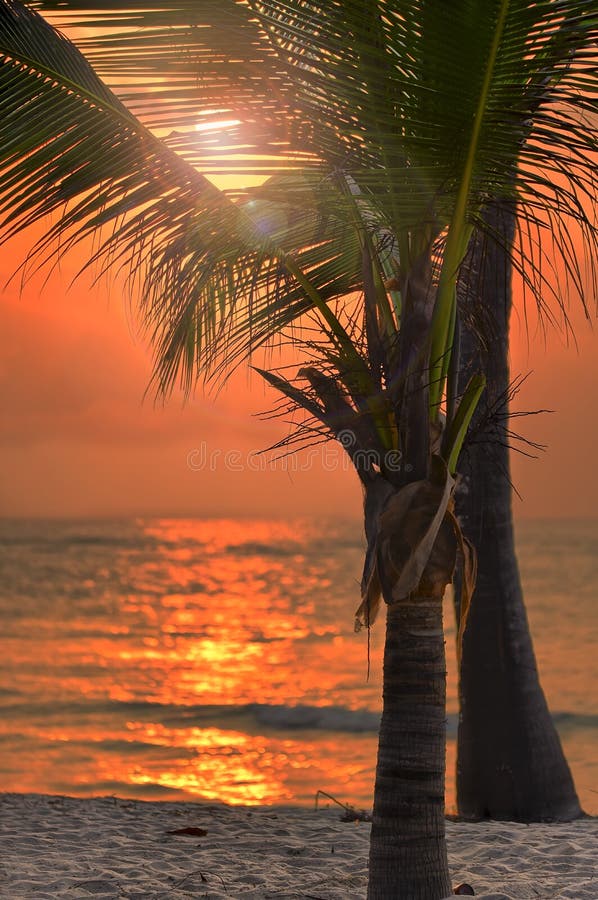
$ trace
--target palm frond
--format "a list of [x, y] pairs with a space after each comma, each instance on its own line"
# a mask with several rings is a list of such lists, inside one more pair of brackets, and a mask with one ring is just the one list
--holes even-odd
[[[248, 352], [316, 304], [337, 342], [344, 336], [326, 302], [357, 287], [352, 257], [359, 251], [343, 229], [321, 231], [320, 199], [314, 200], [316, 183], [296, 177], [292, 185], [273, 182], [270, 189], [287, 192], [285, 205], [255, 194], [244, 206], [232, 202], [206, 178], [148, 131], [102, 83], [76, 48], [32, 10], [12, 0], [0, 3], [0, 214], [4, 240], [52, 213], [56, 218], [35, 249], [41, 261], [101, 232], [100, 245], [93, 258], [102, 270], [112, 265], [123, 269], [140, 285], [142, 314], [158, 349], [157, 383], [165, 391], [179, 378], [190, 388], [199, 367], [205, 368], [226, 356], [227, 363]], [[345, 342], [345, 354], [353, 352], [349, 342]]]
[[[329, 335], [339, 328], [328, 311], [330, 303], [364, 284], [363, 244], [333, 179], [351, 179], [395, 242], [399, 283], [414, 261], [448, 233], [454, 245], [444, 267], [448, 301], [435, 358], [447, 359], [442, 349], [450, 339], [452, 284], [471, 227], [484, 227], [480, 211], [488, 197], [507, 194], [522, 205], [525, 230], [552, 233], [569, 279], [581, 288], [582, 267], [562, 225], [568, 217], [578, 224], [592, 277], [597, 239], [594, 216], [596, 134], [589, 120], [594, 108], [598, 26], [593, 0], [454, 0], [330, 0], [215, 0], [128, 4], [124, 10], [112, 0], [31, 0], [67, 30], [85, 28], [76, 38], [99, 74], [113, 86], [126, 107], [112, 96], [98, 104], [79, 87], [72, 91], [37, 60], [16, 64], [9, 25], [2, 60], [7, 69], [6, 90], [22, 113], [18, 83], [41, 131], [28, 136], [21, 116], [18, 142], [30, 141], [39, 166], [21, 182], [17, 148], [6, 156], [5, 212], [21, 225], [66, 201], [73, 204], [49, 237], [68, 227], [83, 233], [108, 222], [114, 229], [107, 244], [116, 263], [146, 272], [142, 312], [158, 351], [158, 384], [166, 390], [179, 376], [189, 387], [199, 368], [232, 363], [316, 306]], [[292, 168], [295, 188], [273, 178], [261, 195], [238, 190], [239, 203], [229, 203], [180, 157], [209, 172], [240, 168], [253, 174]], [[541, 302], [547, 283], [530, 242], [522, 242], [518, 265], [535, 264], [527, 284]], [[326, 217], [313, 195], [320, 192], [338, 213], [335, 227], [314, 238]], [[106, 153], [104, 170], [90, 150], [90, 134], [96, 127]], [[27, 79], [45, 85], [43, 102], [26, 87]], [[260, 234], [260, 215], [283, 222]], [[89, 93], [100, 92], [99, 81], [88, 68]], [[115, 139], [118, 115], [127, 134]], [[4, 0], [5, 16], [21, 7]], [[30, 187], [41, 205], [30, 205]], [[177, 149], [170, 154], [156, 136]], [[49, 37], [53, 54], [60, 45]]]
[[134, 248], [140, 249], [151, 238], [154, 248], [172, 240], [180, 230], [182, 221], [207, 219], [203, 234], [208, 236], [213, 225], [211, 215], [217, 210], [222, 223], [239, 217], [234, 207], [211, 182], [169, 150], [142, 125], [103, 84], [80, 53], [38, 15], [20, 3], [7, 0], [0, 5], [0, 164], [3, 172], [0, 187], [0, 212], [5, 240], [48, 214], [61, 213], [39, 248], [47, 249], [59, 234], [72, 244], [105, 225], [114, 228], [105, 245], [117, 248], [124, 262], [132, 262]]
[[78, 4], [35, 0], [30, 4], [71, 37], [96, 71], [141, 121], [180, 154], [201, 167], [203, 171], [269, 174], [310, 161], [309, 128], [297, 114], [292, 85], [249, 5], [231, 0], [202, 0], [201, 4], [190, 0], [160, 6], [133, 2], [125, 8], [116, 3]]
[[[440, 0], [346, 0], [324, 4], [308, 0], [205, 0], [200, 5], [188, 0], [174, 4], [133, 4], [125, 10], [109, 0], [100, 4], [75, 0], [36, 0], [35, 5], [69, 27], [93, 27], [79, 42], [100, 75], [115, 82], [136, 114], [143, 114], [143, 104], [153, 103], [153, 127], [172, 128], [178, 105], [184, 106], [178, 125], [187, 124], [188, 149], [197, 160], [216, 153], [230, 167], [241, 151], [272, 150], [272, 159], [282, 160], [290, 151], [306, 152], [336, 165], [365, 169], [379, 186], [382, 167], [387, 183], [379, 189], [396, 193], [388, 182], [398, 178], [402, 203], [429, 210], [431, 200], [442, 210], [442, 196], [455, 188], [465, 162], [464, 153], [483, 82], [487, 54], [502, 20], [496, 65], [488, 92], [476, 163], [476, 197], [502, 185], [526, 139], [530, 114], [544, 106], [593, 105], [588, 93], [595, 92], [597, 18], [592, 0], [545, 0], [533, 4], [459, 0], [448, 5]], [[193, 131], [200, 114], [239, 121], [226, 131], [226, 146], [214, 146], [214, 133]], [[254, 140], [253, 126], [268, 134], [269, 145]], [[182, 132], [177, 135], [177, 146], [183, 150], [186, 138]], [[553, 137], [563, 128], [555, 119]], [[269, 162], [254, 160], [255, 170]]]

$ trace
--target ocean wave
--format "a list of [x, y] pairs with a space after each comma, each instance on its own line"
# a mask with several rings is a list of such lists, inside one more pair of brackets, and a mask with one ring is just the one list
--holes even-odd
[[[226, 728], [235, 728], [253, 732], [263, 729], [270, 731], [310, 730], [323, 731], [334, 731], [350, 733], [377, 733], [381, 715], [377, 712], [365, 709], [354, 710], [339, 706], [317, 706], [304, 704], [294, 705], [249, 703], [236, 705], [200, 705], [157, 708], [157, 704], [151, 704], [154, 714], [158, 715], [161, 723], [171, 727], [197, 727], [219, 725]], [[136, 710], [140, 714], [139, 704], [135, 704]]]
[[585, 729], [594, 729], [598, 728], [598, 714], [588, 714], [573, 712], [562, 711], [553, 713], [553, 720], [558, 730], [572, 729], [570, 730]]
[[55, 535], [19, 536], [1, 535], [0, 540], [0, 546], [20, 548], [29, 552], [39, 552], [57, 554], [63, 553], [71, 548], [116, 548], [120, 550], [134, 550], [143, 551], [158, 544], [155, 540], [146, 536], [137, 536], [125, 537], [121, 535], [92, 535], [80, 534], [78, 535]]
[[245, 543], [230, 544], [225, 546], [224, 551], [227, 555], [244, 556], [293, 557], [299, 555], [304, 556], [306, 551], [305, 545], [299, 544], [286, 544], [283, 542], [276, 544], [269, 544], [254, 542], [243, 542]]
[[[338, 705], [320, 706], [305, 704], [292, 705], [251, 703], [243, 704], [212, 704], [172, 705], [149, 701], [124, 701], [95, 698], [82, 701], [14, 702], [0, 702], [0, 718], [20, 723], [37, 719], [45, 721], [79, 718], [88, 721], [105, 716], [117, 719], [157, 722], [169, 728], [198, 728], [219, 727], [223, 729], [257, 733], [261, 731], [331, 731], [357, 734], [377, 733], [380, 722], [380, 713], [370, 709], [353, 709]], [[598, 729], [598, 715], [561, 711], [552, 715], [558, 730]], [[458, 713], [450, 713], [447, 717], [447, 731], [450, 738], [457, 737]], [[3, 696], [10, 696], [11, 692], [6, 689]]]
[[246, 710], [256, 716], [257, 721], [266, 726], [278, 730], [316, 730], [337, 731], [353, 733], [377, 732], [380, 724], [380, 714], [367, 710], [353, 710], [338, 706], [320, 706], [299, 705], [295, 706], [277, 705], [249, 704]]

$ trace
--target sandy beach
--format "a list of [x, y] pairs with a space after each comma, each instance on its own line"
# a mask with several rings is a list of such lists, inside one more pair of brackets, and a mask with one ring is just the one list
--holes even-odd
[[[0, 896], [9, 900], [33, 898], [96, 898], [100, 900], [175, 900], [188, 897], [219, 898], [257, 898], [335, 900], [365, 898], [369, 826], [366, 822], [348, 823], [340, 820], [341, 811], [337, 806], [312, 810], [290, 807], [239, 807], [202, 803], [147, 802], [109, 798], [85, 800], [43, 795], [4, 794], [0, 798], [0, 825], [2, 853], [0, 864]], [[483, 900], [515, 900], [565, 898], [572, 900], [598, 900], [598, 819], [592, 818], [568, 824], [527, 826], [508, 823], [467, 824], [447, 822], [450, 865], [454, 883], [468, 882]]]

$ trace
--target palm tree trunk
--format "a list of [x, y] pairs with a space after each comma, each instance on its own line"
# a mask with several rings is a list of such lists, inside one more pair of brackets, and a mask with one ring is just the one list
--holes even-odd
[[[461, 308], [467, 321], [468, 304], [476, 303], [493, 312], [491, 320], [486, 322], [486, 351], [470, 327], [462, 328], [462, 372], [481, 367], [487, 376], [487, 399], [478, 414], [479, 434], [463, 456], [461, 488], [456, 491], [456, 510], [465, 534], [478, 550], [478, 576], [464, 639], [459, 689], [460, 705], [457, 756], [457, 799], [459, 814], [468, 819], [490, 818], [523, 821], [569, 820], [582, 814], [568, 766], [541, 687], [524, 604], [516, 556], [511, 506], [506, 421], [503, 417], [484, 427], [482, 418], [496, 404], [506, 403], [509, 388], [508, 331], [511, 302], [510, 266], [505, 251], [499, 246], [487, 247], [483, 263], [481, 241], [474, 243], [469, 259], [471, 300], [462, 293]], [[514, 236], [515, 211], [510, 203], [496, 201], [485, 211], [489, 223], [508, 248]]]
[[380, 730], [370, 851], [368, 900], [394, 900], [399, 897], [415, 900], [440, 900], [451, 893], [445, 842], [444, 806], [445, 762], [445, 700], [446, 678], [442, 616], [442, 597], [421, 592], [387, 607], [387, 618], [383, 684], [383, 712]]

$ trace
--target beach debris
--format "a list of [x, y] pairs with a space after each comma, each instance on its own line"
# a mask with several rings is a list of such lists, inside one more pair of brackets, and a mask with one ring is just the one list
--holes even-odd
[[474, 896], [475, 892], [473, 888], [468, 883], [463, 883], [459, 885], [454, 889], [454, 895], [465, 895]]
[[371, 822], [372, 818], [371, 814], [365, 810], [359, 810], [351, 805], [340, 801], [338, 799], [324, 791], [318, 790], [315, 796], [315, 809], [318, 810], [318, 802], [320, 796], [326, 797], [345, 811], [340, 820], [344, 822]]
[[182, 828], [170, 830], [167, 831], [168, 834], [179, 835], [204, 836], [208, 835], [208, 830], [203, 828], [192, 826], [188, 826]]
[[183, 878], [174, 881], [172, 890], [173, 889], [185, 886], [186, 883], [198, 876], [202, 884], [208, 884], [210, 878], [218, 878], [221, 882], [224, 890], [228, 895], [228, 889], [224, 878], [218, 873], [205, 872], [199, 869], [198, 869], [186, 874]]

